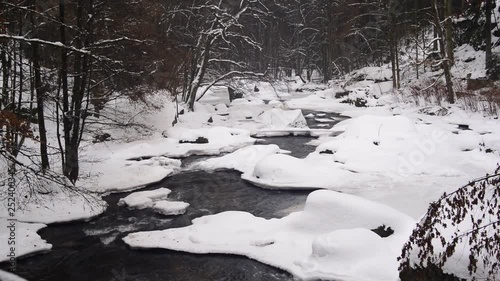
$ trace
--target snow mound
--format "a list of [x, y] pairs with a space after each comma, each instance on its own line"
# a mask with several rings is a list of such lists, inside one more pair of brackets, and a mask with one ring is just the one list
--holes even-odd
[[199, 162], [192, 166], [192, 168], [199, 169], [207, 170], [211, 171], [219, 169], [232, 169], [237, 170], [244, 173], [247, 172], [251, 172], [258, 161], [269, 155], [276, 154], [280, 152], [280, 148], [276, 145], [254, 145], [252, 146], [244, 147], [230, 154], [222, 156], [223, 157], [214, 158]]
[[225, 104], [221, 103], [222, 104], [217, 104], [214, 108], [215, 111], [220, 114], [224, 114], [227, 113], [228, 109], [228, 108]]
[[159, 189], [147, 191], [143, 191], [135, 192], [125, 197], [120, 199], [118, 203], [119, 206], [127, 206], [132, 209], [143, 209], [155, 206], [155, 201], [166, 199], [171, 192], [171, 190], [164, 188], [159, 188]]
[[326, 157], [308, 157], [304, 159], [296, 158], [292, 156], [280, 154], [274, 154], [263, 158], [257, 163], [252, 171], [246, 171], [241, 178], [260, 187], [270, 189], [316, 189], [320, 188], [331, 189], [339, 189], [359, 184], [363, 181], [373, 179], [369, 176], [365, 177], [357, 175], [352, 172], [341, 168], [341, 165]]
[[[47, 226], [44, 224], [33, 224], [29, 223], [15, 222], [15, 227], [11, 228], [16, 232], [15, 240], [9, 240], [11, 232], [10, 228], [14, 222], [4, 219], [0, 219], [0, 226], [3, 232], [0, 232], [0, 240], [3, 242], [0, 248], [0, 262], [9, 261], [10, 247], [15, 247], [16, 252], [16, 257], [20, 257], [37, 253], [51, 251], [52, 245], [43, 240], [37, 233], [37, 231]], [[15, 241], [15, 245], [8, 244], [8, 241]], [[4, 280], [1, 274], [0, 275], [0, 280]]]
[[[360, 228], [339, 230], [316, 237], [313, 242], [311, 255], [302, 261], [296, 264], [301, 267], [303, 271], [318, 278], [334, 280], [350, 280], [354, 281], [365, 280], [397, 280], [398, 275], [396, 257], [397, 251], [388, 250], [389, 243], [384, 243], [379, 236], [370, 230]], [[345, 260], [350, 261], [348, 265]]]
[[[192, 225], [188, 227], [158, 231], [131, 233], [122, 240], [133, 248], [162, 248], [201, 254], [206, 253], [221, 253], [242, 255], [288, 271], [300, 279], [310, 279], [361, 280], [365, 281], [396, 280], [398, 276], [398, 257], [402, 246], [416, 222], [407, 216], [387, 206], [354, 196], [330, 191], [317, 191], [309, 194], [304, 211], [291, 214], [281, 219], [263, 219], [244, 212], [226, 212], [194, 219]], [[370, 230], [383, 225], [390, 227], [395, 233], [384, 239]]]
[[160, 201], [156, 201], [152, 207], [150, 208], [154, 211], [160, 214], [166, 215], [167, 216], [184, 214], [189, 206], [190, 206], [190, 204], [185, 202], [179, 202], [162, 200]]
[[182, 161], [160, 156], [156, 156], [143, 160], [140, 158], [132, 160], [120, 159], [110, 159], [104, 163], [109, 165], [102, 165], [99, 170], [100, 175], [99, 180], [99, 184], [92, 189], [98, 192], [120, 191], [136, 189], [152, 183], [158, 182], [167, 177], [173, 174], [180, 169]]
[[277, 129], [292, 128], [307, 128], [307, 122], [303, 115], [301, 110], [284, 110], [277, 108], [273, 108], [272, 110], [266, 111], [258, 117], [258, 121], [259, 121], [271, 128]]

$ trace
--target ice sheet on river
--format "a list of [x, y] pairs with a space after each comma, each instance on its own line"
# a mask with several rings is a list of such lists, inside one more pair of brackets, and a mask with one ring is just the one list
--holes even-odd
[[[325, 278], [339, 280], [365, 281], [394, 280], [398, 279], [397, 260], [401, 248], [411, 231], [415, 221], [409, 217], [387, 206], [346, 194], [323, 190], [314, 192], [308, 197], [304, 211], [293, 213], [281, 219], [267, 219], [256, 217], [248, 213], [232, 211], [194, 219], [193, 225], [183, 228], [133, 233], [125, 237], [124, 241], [133, 248], [162, 248], [201, 254], [212, 253], [222, 253], [243, 255], [288, 271], [300, 278], [309, 279]], [[385, 239], [370, 230], [384, 225], [394, 230], [394, 234]]]

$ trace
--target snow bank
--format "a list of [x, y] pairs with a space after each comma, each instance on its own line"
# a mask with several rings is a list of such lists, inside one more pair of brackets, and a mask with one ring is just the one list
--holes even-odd
[[71, 193], [59, 192], [57, 193], [35, 195], [38, 197], [27, 203], [22, 208], [17, 210], [16, 216], [19, 221], [30, 222], [36, 222], [48, 224], [55, 223], [68, 222], [78, 220], [88, 220], [101, 214], [107, 209], [107, 203], [99, 197], [94, 195], [82, 193]]
[[[153, 136], [148, 139], [129, 143], [97, 144], [90, 149], [84, 151], [82, 157], [88, 161], [83, 167], [83, 171], [89, 175], [100, 175], [96, 177], [83, 178], [83, 184], [85, 188], [94, 192], [103, 193], [115, 191], [126, 191], [143, 187], [149, 184], [157, 182], [171, 175], [180, 169], [181, 161], [170, 158], [182, 158], [194, 155], [217, 155], [231, 152], [254, 143], [255, 139], [251, 137], [249, 131], [245, 130], [220, 127], [193, 129], [176, 127], [168, 130], [164, 133], [168, 138], [163, 137], [158, 134]], [[200, 138], [209, 142], [207, 143], [194, 143]]]
[[[466, 174], [467, 169], [463, 163], [464, 152], [479, 145], [480, 139], [477, 133], [468, 133], [456, 134], [428, 124], [419, 124], [407, 117], [399, 116], [363, 116], [358, 118], [347, 120], [338, 124], [334, 129], [338, 130], [345, 129], [344, 133], [335, 139], [319, 146], [316, 153], [328, 150], [334, 153], [333, 158], [336, 162], [343, 163], [343, 168], [360, 173], [378, 173], [394, 178], [407, 178], [412, 176], [425, 175], [445, 177], [457, 177]], [[474, 156], [483, 157], [482, 153]]]
[[259, 161], [251, 172], [245, 172], [241, 178], [261, 187], [271, 189], [316, 189], [321, 188], [334, 189], [338, 189], [347, 184], [360, 183], [354, 176], [352, 172], [341, 169], [337, 163], [328, 159], [313, 158], [309, 157], [302, 159], [296, 158], [288, 155], [276, 154], [265, 157]]
[[195, 129], [191, 129], [180, 127], [174, 127], [164, 132], [164, 136], [170, 138], [177, 139], [181, 142], [195, 142], [199, 138], [203, 138], [207, 139], [209, 144], [229, 145], [233, 143], [238, 140], [248, 140], [249, 134], [247, 130], [236, 129], [224, 127], [216, 127]]
[[[268, 220], [243, 212], [227, 212], [195, 219], [193, 225], [183, 228], [158, 231], [132, 233], [124, 238], [125, 243], [135, 248], [162, 248], [197, 253], [222, 253], [243, 255], [267, 264], [289, 271], [298, 278], [309, 279], [325, 278], [339, 280], [396, 280], [398, 276], [398, 265], [397, 258], [404, 242], [410, 233], [415, 221], [403, 214], [386, 206], [353, 196], [329, 191], [316, 191], [309, 195], [304, 211], [291, 214], [285, 218]], [[390, 227], [395, 233], [384, 239], [369, 230], [383, 225]]]
[[91, 179], [84, 181], [86, 186], [91, 190], [96, 192], [103, 193], [114, 191], [125, 191], [139, 188], [152, 183], [158, 182], [167, 177], [173, 174], [180, 169], [181, 161], [160, 156], [156, 156], [142, 161], [140, 157], [136, 160], [129, 160], [121, 158], [110, 158], [100, 163], [94, 163], [92, 169], [96, 170], [99, 176], [96, 181]]
[[[37, 231], [47, 226], [43, 224], [33, 224], [29, 223], [15, 222], [15, 229], [16, 233], [15, 238], [15, 243], [16, 257], [20, 257], [37, 253], [50, 251], [53, 246], [49, 244], [38, 235]], [[0, 219], [0, 226], [2, 230], [0, 233], [0, 241], [2, 241], [0, 248], [0, 262], [7, 261], [9, 260], [10, 249], [11, 245], [8, 244], [10, 233], [9, 226], [11, 226], [11, 222], [4, 219]], [[1, 274], [0, 275], [0, 280], [4, 280]]]
[[252, 170], [258, 161], [269, 155], [280, 153], [280, 148], [276, 145], [254, 145], [252, 146], [244, 147], [232, 153], [217, 158], [213, 158], [196, 163], [190, 168], [207, 170], [211, 171], [219, 169], [232, 169], [237, 170], [244, 173]]
[[[74, 187], [68, 182], [66, 187], [45, 179], [35, 177], [29, 173], [25, 175], [20, 167], [16, 179], [16, 207], [15, 218], [20, 221], [25, 222], [42, 223], [47, 224], [65, 222], [76, 220], [88, 220], [99, 215], [105, 211], [107, 207], [107, 203], [99, 197], [78, 186]], [[8, 218], [9, 211], [8, 210], [7, 200], [3, 200], [0, 204], [0, 218]], [[2, 186], [2, 181], [8, 179], [7, 175], [6, 177], [0, 180], [0, 186]], [[0, 196], [6, 196], [5, 193], [0, 192]]]
[[26, 279], [24, 279], [9, 272], [4, 271], [0, 270], [0, 280], [5, 281], [26, 281]]
[[[345, 131], [339, 137], [319, 139], [316, 143], [320, 143], [316, 151], [304, 159], [299, 159], [286, 155], [270, 155], [257, 162], [253, 170], [244, 172], [242, 178], [260, 187], [272, 189], [302, 189], [319, 188], [343, 191], [386, 204], [417, 218], [425, 212], [429, 203], [437, 198], [444, 192], [448, 192], [468, 181], [494, 169], [499, 160], [498, 156], [493, 153], [485, 153], [486, 146], [492, 150], [498, 132], [482, 135], [481, 131], [459, 131], [456, 124], [458, 117], [448, 116], [445, 122], [437, 117], [417, 115], [413, 117], [365, 115], [357, 118], [346, 120], [334, 126], [331, 131]], [[467, 120], [479, 128], [480, 122], [474, 122], [472, 117]]]

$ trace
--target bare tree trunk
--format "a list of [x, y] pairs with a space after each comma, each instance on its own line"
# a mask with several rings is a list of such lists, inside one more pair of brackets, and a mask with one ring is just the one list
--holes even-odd
[[188, 101], [189, 110], [193, 111], [194, 109], [194, 104], [196, 100], [197, 93], [203, 79], [204, 78], [207, 67], [208, 62], [210, 57], [211, 39], [209, 36], [206, 40], [205, 46], [203, 51], [200, 65], [198, 67], [197, 72], [191, 84], [192, 84], [189, 95], [189, 103]]
[[[62, 95], [62, 113], [63, 123], [64, 143], [66, 148], [69, 144], [69, 134], [71, 127], [69, 117], [69, 104], [68, 81], [68, 60], [67, 51], [65, 48], [61, 48], [61, 63], [60, 76]], [[59, 4], [60, 38], [61, 43], [64, 45], [66, 44], [65, 13], [65, 0], [60, 0]], [[65, 165], [65, 160], [64, 153], [62, 153], [62, 160], [63, 168]], [[65, 151], [63, 147], [60, 147], [61, 151]]]
[[[45, 90], [42, 89], [41, 75], [40, 70], [40, 63], [39, 44], [35, 42], [32, 45], [32, 60], [34, 71], [34, 87], [36, 95], [37, 103], [37, 115], [40, 139], [39, 138], [40, 143], [41, 163], [43, 172], [50, 168], [48, 157], [47, 139], [45, 123], [44, 106], [45, 94]], [[30, 19], [32, 27], [33, 33], [36, 29], [36, 23], [34, 15], [34, 12], [30, 12]], [[34, 0], [32, 0], [30, 5], [33, 11], [36, 9]]]
[[400, 79], [399, 61], [398, 44], [397, 24], [396, 13], [396, 7], [397, 3], [391, 1], [388, 13], [389, 28], [390, 28], [388, 36], [389, 36], [389, 44], [391, 60], [391, 67], [393, 78], [393, 89], [399, 89], [400, 85], [399, 79]]
[[491, 21], [492, 11], [492, 0], [486, 0], [486, 12], [485, 10], [486, 17], [485, 28], [484, 32], [485, 40], [486, 48], [485, 46], [486, 58], [486, 70], [490, 70], [492, 66], [492, 40], [491, 35], [492, 25]]
[[[79, 175], [79, 157], [78, 150], [81, 139], [82, 131], [85, 121], [85, 109], [83, 106], [83, 102], [86, 92], [88, 95], [87, 87], [90, 70], [90, 59], [88, 54], [76, 54], [74, 65], [75, 72], [74, 83], [72, 91], [72, 99], [70, 105], [69, 112], [71, 120], [69, 124], [64, 124], [70, 128], [68, 136], [64, 136], [70, 138], [64, 140], [69, 144], [65, 148], [65, 164], [63, 168], [64, 175], [73, 183], [77, 182]], [[77, 7], [77, 28], [82, 31], [81, 37], [76, 40], [76, 47], [80, 49], [89, 45], [90, 36], [92, 35], [93, 0], [79, 0]]]
[[323, 47], [323, 82], [326, 83], [331, 79], [331, 69], [330, 64], [331, 60], [330, 55], [330, 48], [329, 44], [324, 44]]
[[445, 13], [444, 12], [445, 16], [446, 44], [446, 48], [447, 56], [449, 60], [449, 64], [452, 66], [454, 63], [453, 39], [453, 30], [452, 17], [453, 9], [452, 0], [445, 0], [445, 5], [444, 9]]
[[438, 35], [437, 28], [439, 27], [435, 26], [434, 25], [433, 33], [433, 37], [434, 41], [433, 42], [433, 48], [434, 52], [438, 52], [439, 51], [438, 48], [438, 41], [437, 43]]
[[435, 27], [438, 37], [439, 47], [442, 58], [442, 65], [444, 73], [446, 83], [447, 93], [447, 98], [449, 103], [451, 104], [455, 103], [455, 94], [454, 94], [452, 78], [450, 69], [451, 67], [450, 59], [447, 57], [447, 53], [445, 47], [444, 39], [445, 35], [442, 28], [441, 28], [438, 8], [437, 3], [438, 0], [433, 0], [432, 5], [433, 3], [433, 11], [434, 9], [433, 15]]
[[10, 70], [10, 61], [8, 57], [7, 50], [7, 44], [5, 44], [5, 47], [1, 49], [1, 52], [2, 74], [3, 79], [2, 84], [2, 98], [1, 100], [3, 104], [3, 108], [7, 107], [9, 103], [9, 85], [8, 85]]
[[[22, 103], [24, 87], [24, 83], [23, 60], [23, 44], [21, 40], [17, 43], [19, 44], [18, 49], [19, 47], [18, 55], [19, 63], [19, 80], [17, 105], [16, 108], [17, 114], [21, 114], [22, 107]], [[15, 158], [20, 151], [25, 139], [21, 134], [17, 133], [14, 141], [15, 145], [14, 150], [12, 153]], [[23, 31], [23, 13], [19, 13], [19, 20], [18, 35], [21, 36]], [[15, 102], [15, 96], [13, 93], [13, 105]]]
[[416, 78], [419, 79], [419, 43], [418, 45], [419, 39], [419, 25], [418, 18], [417, 14], [419, 5], [418, 4], [419, 0], [415, 0], [414, 14], [415, 34], [415, 46], [416, 56], [415, 60], [416, 64], [415, 63], [416, 69]]
[[399, 49], [397, 37], [394, 42], [395, 54], [396, 72], [396, 77], [397, 75], [396, 81], [397, 81], [396, 85], [396, 89], [399, 89], [400, 87], [400, 72], [399, 55]]

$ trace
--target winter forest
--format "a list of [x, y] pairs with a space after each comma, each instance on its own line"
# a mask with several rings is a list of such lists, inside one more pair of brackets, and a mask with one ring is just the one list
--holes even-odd
[[500, 0], [42, 0], [0, 0], [0, 281], [95, 281], [226, 280], [445, 281], [500, 280]]

